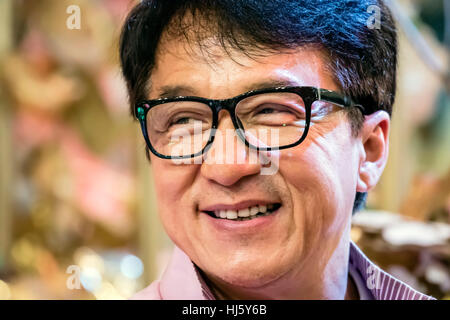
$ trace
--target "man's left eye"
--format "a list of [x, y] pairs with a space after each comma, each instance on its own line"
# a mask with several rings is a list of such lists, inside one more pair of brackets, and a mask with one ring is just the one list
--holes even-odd
[[292, 111], [289, 107], [280, 105], [274, 105], [272, 106], [263, 106], [259, 108], [256, 113], [259, 114], [264, 114], [283, 113], [292, 113]]

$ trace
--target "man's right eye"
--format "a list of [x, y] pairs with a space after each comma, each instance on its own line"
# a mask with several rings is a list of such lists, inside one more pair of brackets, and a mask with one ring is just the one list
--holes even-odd
[[171, 125], [174, 125], [187, 124], [191, 121], [189, 120], [194, 120], [191, 118], [187, 117], [183, 117], [181, 118], [180, 118], [172, 122]]
[[207, 126], [208, 122], [209, 123], [208, 119], [202, 118], [201, 116], [197, 115], [188, 115], [184, 116], [174, 117], [167, 122], [166, 128], [169, 129], [174, 130], [180, 128], [185, 128], [190, 130], [194, 130], [196, 126], [197, 127], [201, 129], [202, 129]]

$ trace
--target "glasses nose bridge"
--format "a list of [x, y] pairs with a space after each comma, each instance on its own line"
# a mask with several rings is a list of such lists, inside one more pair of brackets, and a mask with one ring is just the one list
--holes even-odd
[[244, 144], [248, 146], [248, 143], [245, 138], [245, 134], [243, 132], [243, 127], [239, 120], [236, 116], [235, 112], [237, 104], [239, 103], [239, 99], [235, 97], [235, 98], [215, 100], [210, 100], [209, 103], [211, 108], [213, 108], [215, 116], [215, 122], [214, 128], [217, 129], [219, 125], [219, 113], [222, 109], [228, 111], [234, 127], [234, 129], [237, 135]]
[[236, 101], [235, 97], [230, 99], [210, 100], [209, 102], [210, 106], [214, 109], [215, 113], [218, 115], [221, 110], [227, 110], [232, 118], [233, 118], [235, 114]]
[[217, 120], [216, 127], [218, 126], [219, 116], [220, 110], [224, 110], [228, 111], [229, 114], [233, 124], [236, 130], [237, 130], [241, 129], [239, 125], [236, 121], [236, 117], [235, 113], [237, 102], [238, 104], [238, 99], [234, 98], [229, 98], [231, 99], [210, 100], [209, 103], [210, 107], [213, 109]]

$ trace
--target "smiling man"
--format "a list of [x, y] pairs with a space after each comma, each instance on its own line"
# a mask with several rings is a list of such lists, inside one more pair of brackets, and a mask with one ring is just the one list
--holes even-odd
[[[397, 42], [393, 20], [385, 5], [380, 1], [225, 0], [169, 1], [143, 1], [132, 10], [124, 26], [121, 41], [121, 62], [129, 93], [132, 113], [140, 122], [155, 180], [160, 218], [166, 231], [176, 245], [171, 262], [162, 277], [134, 297], [138, 299], [430, 299], [381, 270], [370, 262], [350, 239], [351, 216], [364, 204], [365, 195], [377, 182], [387, 161], [390, 118], [395, 93]], [[380, 9], [380, 29], [369, 26], [371, 5]]]

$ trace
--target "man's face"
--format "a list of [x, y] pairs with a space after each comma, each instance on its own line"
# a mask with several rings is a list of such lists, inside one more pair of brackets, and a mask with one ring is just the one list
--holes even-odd
[[[273, 175], [260, 175], [262, 164], [249, 162], [220, 164], [211, 163], [193, 164], [179, 164], [150, 155], [156, 185], [160, 217], [169, 236], [207, 275], [216, 280], [244, 287], [259, 287], [284, 276], [322, 271], [342, 239], [348, 240], [348, 231], [355, 193], [360, 155], [357, 140], [352, 137], [350, 126], [344, 111], [335, 111], [320, 119], [312, 119], [307, 139], [299, 146], [270, 154], [272, 161], [277, 161], [279, 168]], [[214, 99], [224, 99], [236, 96], [252, 89], [259, 84], [271, 82], [287, 82], [301, 86], [311, 86], [340, 91], [326, 67], [326, 62], [321, 52], [313, 49], [300, 49], [292, 53], [267, 55], [253, 59], [232, 51], [233, 60], [217, 46], [210, 46], [210, 58], [204, 58], [198, 50], [179, 40], [168, 40], [161, 43], [157, 53], [156, 64], [151, 76], [150, 100], [156, 98], [169, 87], [178, 87], [177, 95], [191, 95]], [[253, 208], [258, 205], [277, 204], [282, 206], [273, 213], [246, 221], [235, 221], [210, 217], [204, 210]], [[218, 130], [232, 129], [233, 125], [227, 111], [221, 111]], [[225, 142], [215, 141], [208, 154], [227, 152]], [[233, 146], [237, 152], [248, 157], [250, 152], [240, 140], [236, 140]]]

